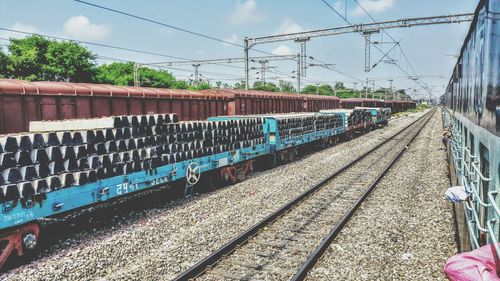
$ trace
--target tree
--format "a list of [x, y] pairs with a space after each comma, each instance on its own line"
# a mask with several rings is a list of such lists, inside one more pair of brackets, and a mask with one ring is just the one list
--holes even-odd
[[175, 82], [173, 86], [174, 89], [187, 89], [189, 88], [189, 84], [185, 81], [179, 80]]
[[42, 66], [43, 71], [46, 73], [46, 79], [54, 81], [83, 82], [88, 82], [92, 81], [96, 71], [95, 61], [96, 57], [88, 50], [84, 47], [74, 42], [62, 42], [50, 41], [47, 51], [45, 55], [46, 56], [47, 64]]
[[134, 85], [134, 63], [130, 62], [126, 63], [122, 63], [114, 62], [115, 63], [100, 65], [97, 70], [97, 74], [95, 78], [95, 82], [108, 84], [121, 85], [130, 85], [128, 86]]
[[305, 86], [302, 90], [302, 93], [307, 94], [316, 94], [317, 92], [317, 87], [314, 85], [309, 85]]
[[346, 89], [343, 82], [336, 82], [334, 88], [336, 90], [341, 90]]
[[31, 36], [23, 39], [11, 39], [8, 48], [10, 55], [10, 63], [8, 67], [9, 78], [14, 78], [32, 81], [41, 80], [48, 80], [43, 70], [43, 65], [47, 65], [47, 60], [45, 55], [49, 46], [50, 41], [40, 36]]
[[333, 88], [329, 85], [323, 84], [318, 87], [318, 94], [321, 95], [332, 95], [332, 97], [335, 93]]
[[0, 48], [0, 77], [8, 77], [8, 66], [10, 62], [9, 63], [9, 58]]
[[199, 83], [200, 84], [190, 86], [189, 89], [194, 90], [205, 90], [210, 89], [212, 88], [210, 84], [211, 83], [206, 82], [203, 82]]
[[294, 93], [296, 92], [296, 90], [293, 86], [292, 82], [281, 80], [279, 80], [279, 84], [280, 90], [281, 92]]
[[[104, 83], [109, 84], [134, 86], [134, 69], [135, 67], [133, 62], [122, 63], [120, 62], [114, 62], [114, 63], [102, 65], [98, 67], [95, 81], [99, 83]], [[188, 84], [184, 85], [175, 80], [174, 76], [170, 72], [148, 68], [140, 68], [139, 70], [141, 86], [147, 87], [168, 88], [177, 88], [186, 89]]]
[[176, 81], [175, 77], [167, 71], [163, 70], [157, 70], [149, 68], [140, 68], [139, 72], [141, 81], [141, 86], [149, 87], [164, 88], [171, 88], [175, 85]]
[[245, 89], [246, 82], [244, 81], [240, 81], [242, 82], [235, 83], [235, 86], [234, 84], [233, 89]]
[[259, 81], [256, 81], [253, 86], [252, 88], [253, 90], [257, 90], [273, 92], [279, 92], [280, 89], [276, 85], [276, 84], [268, 82], [269, 83], [265, 83], [265, 84]]
[[10, 39], [9, 50], [9, 63], [7, 73], [7, 77], [27, 80], [32, 81], [43, 80], [62, 81], [85, 82], [91, 82], [95, 72], [95, 56], [86, 48], [74, 42], [62, 42], [52, 41], [40, 36], [34, 35], [21, 39]]

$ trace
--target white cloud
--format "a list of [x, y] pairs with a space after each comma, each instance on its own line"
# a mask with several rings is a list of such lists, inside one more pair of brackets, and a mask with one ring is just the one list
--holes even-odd
[[[26, 24], [19, 22], [15, 22], [9, 29], [26, 32], [31, 33], [37, 33], [38, 31], [34, 26], [27, 24]], [[15, 39], [23, 38], [27, 36], [29, 36], [29, 34], [25, 34], [21, 33], [6, 31], [0, 31], [0, 37], [9, 39], [10, 38], [17, 38]]]
[[225, 43], [222, 43], [227, 46], [230, 46], [230, 44], [227, 44], [230, 43], [235, 44], [237, 44], [239, 42], [239, 38], [236, 34], [232, 34], [231, 36], [223, 40], [229, 43]]
[[286, 18], [280, 25], [277, 30], [277, 34], [290, 33], [295, 33], [304, 31], [304, 28], [299, 25], [289, 18]]
[[168, 28], [161, 28], [160, 27], [159, 32], [163, 34], [169, 35], [174, 33], [172, 29]]
[[76, 39], [85, 40], [97, 40], [102, 39], [106, 37], [110, 34], [111, 30], [111, 26], [103, 24], [94, 24], [90, 22], [88, 18], [82, 15], [70, 17], [64, 24], [64, 31]]
[[[360, 0], [359, 3], [368, 13], [379, 13], [393, 7], [395, 3], [395, 0]], [[365, 13], [364, 12], [358, 5], [355, 10], [353, 12], [354, 15], [362, 15]]]
[[261, 21], [264, 17], [262, 13], [257, 10], [257, 4], [255, 0], [246, 0], [243, 2], [237, 1], [235, 9], [230, 17], [231, 23], [236, 24], [243, 24], [248, 23], [257, 22]]
[[293, 52], [288, 46], [282, 44], [280, 45], [271, 52], [275, 55], [291, 55], [295, 54]]
[[335, 1], [333, 5], [333, 8], [339, 12], [340, 12], [344, 11], [345, 7], [343, 2], [339, 0], [337, 1]]

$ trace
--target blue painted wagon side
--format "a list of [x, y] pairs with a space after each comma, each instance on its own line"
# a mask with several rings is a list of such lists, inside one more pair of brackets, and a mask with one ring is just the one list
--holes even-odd
[[[305, 134], [298, 136], [286, 138], [281, 138], [279, 134], [278, 125], [278, 119], [274, 117], [266, 117], [265, 126], [263, 126], [269, 130], [265, 133], [269, 134], [269, 143], [271, 147], [271, 151], [278, 151], [293, 147], [302, 145], [310, 143], [315, 141], [324, 139], [341, 134], [346, 130], [344, 125], [338, 127]], [[342, 120], [341, 124], [345, 124], [345, 115], [342, 115]]]
[[[269, 145], [270, 152], [280, 151], [286, 149], [324, 139], [341, 134], [345, 131], [345, 114], [341, 113], [334, 113], [342, 117], [342, 126], [311, 133], [301, 135], [284, 139], [280, 137], [278, 127], [278, 118], [270, 115], [264, 115], [263, 131], [266, 141]], [[220, 121], [235, 120], [255, 117], [255, 115], [249, 115], [247, 116], [228, 116], [212, 117], [207, 120], [211, 121]], [[322, 113], [314, 113], [318, 115]]]
[[376, 125], [383, 125], [387, 123], [391, 115], [391, 110], [390, 108], [386, 108], [366, 107], [354, 107], [357, 109], [364, 109], [370, 112], [370, 113], [372, 117], [372, 122]]
[[125, 196], [135, 192], [151, 189], [177, 180], [185, 179], [188, 166], [193, 162], [199, 165], [200, 170], [202, 173], [255, 158], [269, 153], [269, 146], [266, 143], [236, 150], [162, 166], [156, 169], [156, 173], [152, 174], [149, 172], [143, 171], [101, 180], [95, 183], [61, 189], [47, 193], [46, 198], [41, 203], [35, 202], [27, 204], [22, 204], [18, 201], [12, 201], [3, 203], [0, 219], [0, 229], [4, 229], [17, 226], [43, 218], [72, 211], [73, 210], [103, 202], [116, 198]]

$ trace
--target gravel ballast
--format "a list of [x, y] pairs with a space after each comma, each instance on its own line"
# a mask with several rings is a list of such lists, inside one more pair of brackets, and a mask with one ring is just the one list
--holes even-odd
[[445, 151], [440, 139], [441, 127], [441, 116], [438, 111], [418, 136], [369, 197], [334, 241], [321, 260], [309, 274], [308, 280], [444, 280], [443, 267], [446, 260], [456, 253], [451, 206], [445, 199], [444, 194], [449, 184]]
[[[148, 208], [134, 210], [125, 215], [115, 216], [110, 215], [109, 224], [90, 222], [89, 226], [63, 237], [47, 248], [34, 261], [5, 273], [0, 279], [15, 280], [92, 280], [103, 278], [108, 280], [127, 279], [136, 280], [157, 279], [166, 280], [172, 278], [240, 233], [335, 170], [363, 153], [417, 118], [421, 113], [392, 120], [387, 128], [371, 132], [349, 142], [343, 143], [307, 156], [293, 163], [257, 174], [241, 183], [206, 194], [187, 199], [164, 203]], [[97, 221], [101, 218], [92, 218]]]

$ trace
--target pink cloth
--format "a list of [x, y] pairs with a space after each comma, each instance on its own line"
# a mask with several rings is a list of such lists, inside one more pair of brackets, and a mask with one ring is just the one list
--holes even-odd
[[449, 258], [444, 267], [444, 271], [448, 280], [458, 280], [462, 281], [469, 280], [489, 280], [500, 280], [496, 273], [495, 260], [496, 256], [493, 244], [490, 244], [482, 247], [470, 252], [461, 253]]

